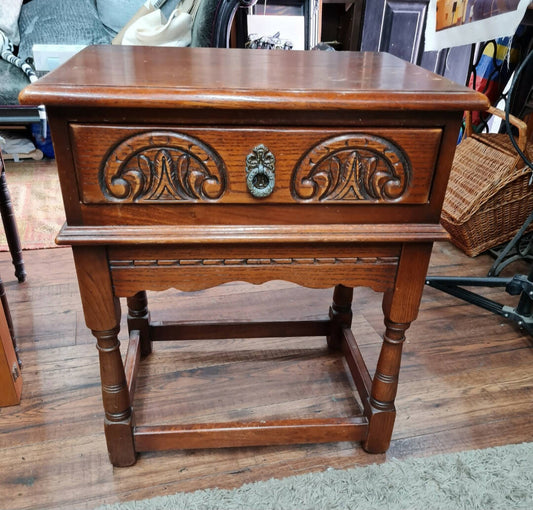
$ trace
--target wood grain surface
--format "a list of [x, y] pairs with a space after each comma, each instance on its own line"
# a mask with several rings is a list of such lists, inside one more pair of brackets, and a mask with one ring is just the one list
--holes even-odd
[[[489, 106], [485, 96], [440, 77], [388, 54], [356, 52], [252, 52], [248, 50], [230, 50], [207, 48], [172, 48], [109, 46], [92, 46], [77, 54], [66, 67], [58, 68], [21, 93], [20, 100], [22, 104], [44, 104], [52, 106], [116, 106], [117, 100], [127, 106], [142, 108], [168, 108], [181, 104], [182, 108], [196, 108], [209, 103], [211, 108], [235, 109], [318, 110], [382, 110], [411, 109], [423, 111], [469, 109], [484, 109]], [[337, 100], [339, 93], [344, 98], [341, 106]]]

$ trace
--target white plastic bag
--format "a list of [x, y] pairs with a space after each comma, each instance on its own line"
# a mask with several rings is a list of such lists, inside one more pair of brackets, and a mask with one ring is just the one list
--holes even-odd
[[124, 33], [121, 44], [126, 45], [160, 46], [181, 47], [189, 46], [191, 42], [193, 24], [200, 0], [183, 0], [180, 4], [171, 14], [167, 21], [161, 10], [157, 9], [142, 16], [131, 24]]

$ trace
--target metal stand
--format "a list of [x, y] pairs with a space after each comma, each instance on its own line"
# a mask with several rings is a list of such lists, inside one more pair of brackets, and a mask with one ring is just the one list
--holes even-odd
[[[533, 337], [533, 319], [532, 314], [533, 292], [533, 237], [523, 238], [524, 233], [533, 221], [533, 211], [514, 237], [499, 253], [488, 273], [487, 277], [426, 277], [426, 284], [463, 300], [499, 315], [516, 323]], [[514, 308], [506, 306], [468, 290], [462, 287], [504, 287], [507, 293], [514, 296], [520, 295], [519, 304]], [[507, 265], [519, 260], [532, 261], [528, 276], [517, 274], [512, 277], [502, 278], [497, 276]], [[521, 247], [521, 242], [525, 245]]]
[[[533, 264], [527, 276], [518, 274], [511, 278], [487, 277], [430, 277], [426, 278], [426, 284], [463, 300], [492, 312], [516, 323], [528, 333], [533, 336], [533, 319], [532, 315], [533, 291]], [[514, 308], [507, 306], [463, 288], [464, 287], [505, 287], [505, 291], [511, 295], [520, 295], [519, 304]]]
[[520, 229], [514, 237], [508, 244], [489, 250], [489, 253], [496, 258], [488, 273], [489, 277], [494, 276], [498, 276], [503, 269], [513, 262], [520, 260], [525, 260], [529, 262], [533, 262], [533, 237], [531, 234], [524, 236], [524, 234], [533, 221], [533, 211], [528, 217]]

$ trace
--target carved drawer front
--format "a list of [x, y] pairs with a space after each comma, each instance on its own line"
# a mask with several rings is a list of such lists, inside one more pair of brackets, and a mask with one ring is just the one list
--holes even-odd
[[71, 124], [71, 133], [81, 201], [86, 204], [222, 202], [227, 203], [336, 203], [340, 204], [383, 203], [423, 204], [429, 201], [430, 191], [441, 135], [441, 129], [299, 129], [164, 127], [143, 126], [132, 127]]

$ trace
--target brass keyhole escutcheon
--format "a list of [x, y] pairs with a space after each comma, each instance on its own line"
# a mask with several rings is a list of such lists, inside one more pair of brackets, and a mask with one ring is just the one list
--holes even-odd
[[265, 198], [272, 194], [275, 184], [275, 157], [271, 151], [261, 143], [253, 149], [248, 155], [246, 159], [246, 181], [249, 192], [256, 198]]

